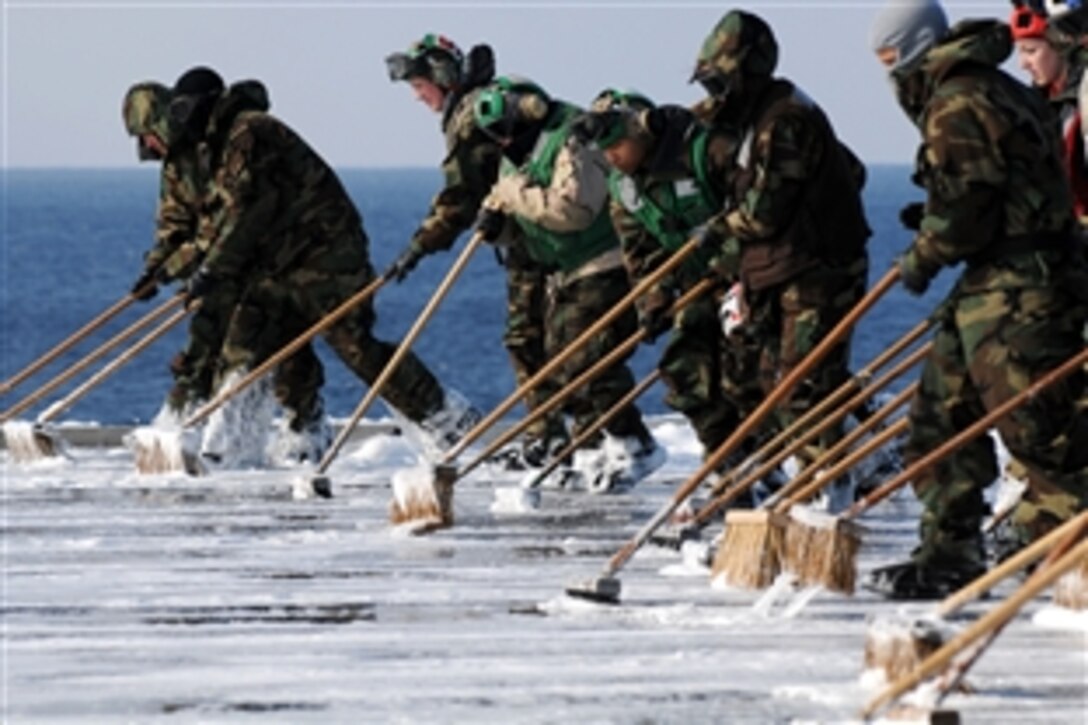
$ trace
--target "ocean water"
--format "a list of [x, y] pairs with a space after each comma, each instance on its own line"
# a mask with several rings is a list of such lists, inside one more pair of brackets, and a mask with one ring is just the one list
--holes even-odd
[[[11, 169], [4, 174], [0, 255], [0, 376], [6, 379], [127, 292], [142, 268], [141, 259], [152, 238], [159, 177], [155, 168], [85, 170], [51, 169]], [[444, 383], [457, 388], [483, 408], [493, 407], [513, 389], [514, 382], [501, 340], [505, 306], [504, 276], [490, 249], [480, 250], [416, 345], [416, 351]], [[441, 181], [434, 169], [342, 169], [341, 178], [362, 213], [376, 269], [384, 269], [403, 248]], [[65, 419], [121, 423], [147, 421], [157, 410], [171, 382], [167, 362], [184, 342], [182, 325], [72, 407]], [[906, 166], [871, 166], [864, 200], [874, 235], [870, 241], [871, 277], [882, 275], [910, 239], [898, 224], [897, 210], [908, 201], [922, 197], [910, 184]], [[854, 361], [861, 365], [930, 312], [956, 276], [946, 270], [923, 299], [912, 298], [898, 287], [864, 320], [855, 334]], [[405, 283], [384, 288], [376, 298], [378, 336], [395, 341], [408, 329], [453, 260], [455, 252], [428, 257]], [[326, 368], [325, 399], [330, 414], [347, 415], [363, 395], [363, 386], [321, 341], [316, 345]], [[92, 348], [88, 341], [8, 396], [5, 407]], [[638, 377], [650, 372], [660, 350], [642, 347], [631, 363]], [[660, 385], [645, 395], [639, 405], [649, 413], [665, 411]], [[130, 309], [109, 330], [117, 329], [147, 308]]]

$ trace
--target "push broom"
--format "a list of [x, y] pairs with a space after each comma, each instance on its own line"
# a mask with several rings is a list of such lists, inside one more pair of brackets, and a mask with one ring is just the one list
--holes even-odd
[[[849, 432], [755, 510], [731, 510], [726, 514], [724, 538], [718, 548], [711, 570], [711, 576], [733, 586], [751, 589], [761, 589], [771, 585], [782, 569], [783, 561], [804, 553], [804, 546], [790, 535], [787, 514], [789, 504], [787, 497], [818, 475], [825, 481], [835, 480], [823, 473], [829, 463], [850, 450], [853, 445], [879, 425], [914, 394], [917, 384], [912, 384], [888, 401], [862, 424]], [[779, 453], [749, 473], [710, 505], [714, 508], [725, 506], [769, 472], [783, 459], [837, 421], [832, 417], [796, 440]], [[886, 376], [888, 383], [917, 362], [921, 355], [911, 355]], [[923, 346], [918, 352], [924, 353], [927, 346]]]
[[374, 279], [277, 352], [261, 363], [232, 385], [218, 391], [214, 398], [197, 410], [184, 422], [180, 431], [167, 431], [148, 426], [137, 428], [126, 440], [126, 444], [133, 450], [137, 471], [142, 474], [161, 474], [175, 472], [187, 472], [194, 476], [203, 473], [203, 467], [195, 452], [185, 445], [186, 434], [203, 421], [225, 403], [299, 350], [309, 342], [344, 317], [353, 309], [373, 296], [389, 280], [388, 273]]
[[[860, 533], [854, 520], [926, 470], [987, 431], [996, 422], [1050, 386], [1081, 368], [1088, 360], [1087, 348], [1041, 377], [1029, 386], [992, 409], [969, 426], [907, 467], [838, 517], [825, 517], [818, 521], [812, 513], [804, 525], [813, 529], [807, 555], [802, 566], [794, 572], [804, 583], [819, 584], [832, 591], [851, 593], [856, 572], [856, 555], [859, 547]], [[890, 436], [909, 429], [909, 420], [902, 419], [827, 471], [824, 479], [815, 480], [789, 499], [790, 506], [812, 496], [831, 479], [847, 470]]]
[[[306, 479], [302, 491], [309, 490], [317, 495], [325, 497], [331, 496], [331, 481], [327, 475], [327, 471], [356, 426], [378, 397], [433, 315], [469, 262], [473, 253], [485, 241], [481, 232], [476, 232], [465, 246], [420, 314], [382, 370], [320, 461], [314, 473]], [[401, 504], [405, 512], [424, 519], [428, 525], [442, 526], [446, 524], [440, 512], [444, 510], [439, 501], [408, 492]]]
[[[776, 504], [815, 476], [822, 475], [823, 468], [883, 422], [885, 418], [912, 395], [915, 385], [900, 393], [839, 440], [755, 510], [733, 510], [726, 513], [724, 539], [718, 547], [711, 571], [712, 577], [738, 587], [760, 589], [770, 585], [781, 570], [781, 555], [785, 553], [787, 520], [782, 510], [776, 510]], [[743, 471], [743, 475], [702, 508], [691, 522], [693, 527], [705, 526], [715, 512], [728, 505], [788, 458], [799, 451], [914, 366], [928, 353], [931, 344], [921, 346], [821, 421], [799, 435], [778, 452], [768, 457], [753, 470]], [[766, 549], [755, 549], [761, 543]]]
[[[1049, 552], [1060, 556], [1065, 552], [1058, 544], [1066, 544], [1065, 550], [1088, 532], [1088, 510], [1060, 525], [945, 599], [929, 612], [872, 619], [868, 625], [864, 654], [865, 669], [882, 671], [887, 682], [894, 682], [911, 671], [942, 644], [949, 625], [944, 619], [953, 615], [1006, 579], [1029, 566]], [[1055, 602], [1058, 603], [1058, 587], [1066, 578], [1062, 578], [1055, 587]]]
[[981, 617], [947, 643], [931, 654], [916, 668], [892, 684], [869, 702], [860, 713], [861, 718], [869, 719], [929, 678], [945, 669], [952, 661], [955, 656], [980, 639], [1003, 627], [1015, 617], [1024, 606], [1063, 576], [1077, 567], [1083, 567], [1088, 559], [1088, 540], [1083, 540], [1052, 564], [1041, 568], [1030, 579], [1003, 602]]
[[[33, 375], [59, 357], [105, 324], [137, 300], [138, 296], [129, 292], [80, 328], [9, 379], [0, 384], [0, 395], [6, 394], [22, 382]], [[139, 294], [143, 293], [147, 288], [139, 290]], [[152, 282], [149, 287], [156, 283]]]
[[[759, 466], [757, 479], [767, 474], [810, 440], [860, 407], [894, 380], [909, 363], [901, 362], [893, 369], [874, 380], [875, 373], [886, 366], [925, 334], [932, 325], [928, 320], [919, 324], [882, 352], [837, 389], [822, 399], [717, 481], [710, 490], [710, 501], [702, 506], [671, 535], [653, 537], [654, 542], [677, 550], [685, 540], [696, 539], [722, 508], [731, 502], [746, 489], [734, 490], [736, 481], [743, 475], [746, 479], [755, 466]], [[801, 431], [816, 430], [812, 433], [798, 438]], [[783, 453], [782, 445], [792, 444]], [[760, 461], [773, 463], [760, 466]], [[843, 402], [850, 395], [855, 396]]]
[[186, 309], [179, 309], [97, 372], [61, 399], [53, 403], [39, 415], [33, 424], [24, 422], [5, 422], [4, 427], [5, 439], [15, 461], [26, 462], [59, 455], [63, 449], [61, 440], [52, 432], [45, 429], [45, 424], [60, 415], [100, 383], [115, 373], [176, 325], [189, 313]]
[[612, 556], [599, 576], [594, 579], [567, 587], [566, 592], [572, 596], [607, 603], [618, 603], [622, 584], [616, 575], [649, 538], [718, 466], [722, 464], [763, 421], [823, 359], [831, 350], [843, 340], [857, 322], [899, 279], [899, 270], [893, 266], [873, 287], [836, 325], [797, 366], [792, 369], [761, 403], [707, 459], [689, 479], [675, 491], [669, 501], [626, 543]]
[[[421, 533], [442, 527], [434, 525], [435, 520], [448, 527], [452, 522], [452, 493], [456, 480], [468, 470], [460, 472], [452, 463], [473, 443], [497, 423], [529, 392], [556, 373], [574, 353], [591, 342], [652, 287], [677, 268], [698, 249], [698, 241], [691, 239], [637, 284], [606, 313], [569, 343], [461, 438], [433, 468], [427, 480], [394, 480], [394, 500], [391, 506], [391, 522], [395, 524], [411, 524], [413, 517], [407, 514], [404, 504], [410, 501], [421, 501], [427, 503], [422, 508], [417, 530]], [[436, 515], [429, 514], [431, 502], [437, 502], [446, 507]], [[482, 456], [472, 463], [474, 467], [487, 459]], [[603, 371], [602, 360], [592, 366]], [[492, 444], [492, 453], [502, 446]], [[514, 434], [506, 436], [505, 441], [513, 439]], [[609, 358], [610, 364], [621, 358]], [[543, 404], [548, 405], [556, 396]], [[578, 377], [586, 376], [587, 371]]]

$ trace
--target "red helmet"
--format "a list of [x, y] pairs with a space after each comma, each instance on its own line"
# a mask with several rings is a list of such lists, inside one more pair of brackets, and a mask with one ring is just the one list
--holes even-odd
[[1047, 17], [1045, 12], [1039, 12], [1026, 3], [1016, 5], [1013, 9], [1009, 21], [1011, 34], [1014, 41], [1032, 38], [1044, 38], [1047, 28]]

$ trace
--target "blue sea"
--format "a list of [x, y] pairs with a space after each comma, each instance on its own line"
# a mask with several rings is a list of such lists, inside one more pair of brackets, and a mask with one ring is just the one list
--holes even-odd
[[[156, 170], [142, 169], [11, 169], [4, 172], [2, 204], [0, 374], [5, 380], [126, 293], [142, 268], [142, 255], [151, 244], [158, 187]], [[504, 277], [489, 248], [480, 251], [417, 343], [415, 350], [445, 384], [456, 387], [485, 409], [494, 406], [513, 389], [514, 382], [501, 341], [505, 307]], [[343, 169], [338, 173], [363, 215], [375, 268], [384, 269], [403, 248], [440, 183], [439, 172], [429, 169]], [[182, 325], [70, 409], [66, 419], [122, 424], [147, 421], [157, 410], [171, 382], [167, 361], [184, 343]], [[910, 240], [896, 219], [899, 207], [922, 196], [909, 182], [908, 166], [871, 166], [864, 200], [874, 235], [870, 242], [872, 278], [879, 278]], [[864, 363], [930, 312], [956, 277], [947, 270], [921, 300], [896, 287], [861, 324], [854, 338], [854, 363]], [[428, 257], [404, 284], [386, 286], [377, 297], [377, 335], [394, 342], [408, 329], [453, 260], [453, 252]], [[321, 341], [316, 346], [326, 366], [325, 404], [333, 416], [347, 416], [362, 396], [363, 386]], [[89, 350], [95, 342], [149, 308], [130, 309], [111, 327], [5, 397], [4, 409]], [[631, 363], [638, 377], [649, 372], [657, 359], [658, 349], [643, 347]], [[639, 403], [646, 413], [664, 412], [660, 386], [647, 393]]]

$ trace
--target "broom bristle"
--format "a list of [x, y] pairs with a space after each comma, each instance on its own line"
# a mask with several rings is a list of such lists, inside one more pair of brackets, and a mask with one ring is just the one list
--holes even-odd
[[800, 506], [794, 506], [791, 510], [786, 563], [787, 569], [798, 577], [799, 581], [806, 585], [820, 585], [830, 591], [852, 595], [855, 589], [857, 568], [856, 562], [862, 539], [862, 528], [853, 522]]
[[771, 585], [780, 572], [785, 526], [785, 520], [769, 511], [731, 511], [726, 513], [724, 536], [717, 550], [711, 570], [712, 579], [734, 586], [750, 589], [762, 589]]
[[424, 533], [453, 525], [452, 501], [452, 486], [441, 475], [432, 477], [429, 466], [425, 471], [418, 469], [396, 472], [393, 477], [393, 489], [394, 497], [391, 503], [389, 518], [391, 524], [407, 528], [413, 533]]
[[10, 421], [3, 424], [3, 431], [6, 445], [12, 460], [18, 463], [28, 463], [48, 458], [55, 458], [65, 455], [63, 441], [54, 434], [41, 426], [23, 421]]
[[910, 620], [903, 617], [875, 618], [870, 620], [866, 635], [864, 655], [864, 666], [866, 670], [874, 670], [882, 672], [887, 682], [895, 682], [914, 670], [923, 660], [942, 646], [947, 638], [945, 629], [933, 622], [918, 619]]
[[201, 475], [205, 471], [196, 456], [187, 445], [186, 436], [180, 431], [167, 431], [145, 426], [136, 428], [124, 437], [124, 444], [133, 451], [137, 472], [146, 475], [151, 475], [184, 472], [190, 475]]
[[1055, 605], [1076, 611], [1088, 610], [1088, 559], [1084, 559], [1079, 565], [1063, 576], [1055, 584], [1053, 600]]

